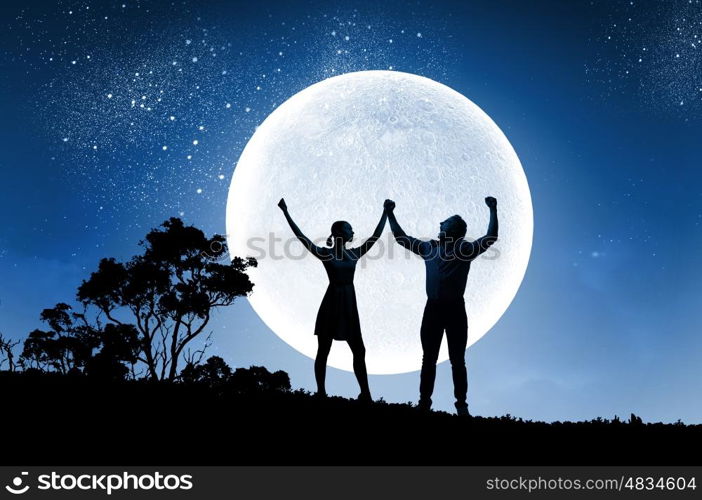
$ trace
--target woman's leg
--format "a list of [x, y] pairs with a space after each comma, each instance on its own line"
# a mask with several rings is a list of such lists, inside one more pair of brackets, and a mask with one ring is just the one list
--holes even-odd
[[317, 394], [321, 396], [326, 395], [325, 384], [326, 368], [328, 356], [330, 352], [333, 340], [331, 337], [318, 336], [318, 350], [314, 365], [315, 375], [317, 386], [318, 387]]
[[365, 361], [365, 347], [361, 338], [358, 339], [348, 340], [348, 343], [353, 355], [353, 369], [360, 387], [361, 391], [359, 398], [360, 399], [371, 401], [371, 396], [369, 386]]

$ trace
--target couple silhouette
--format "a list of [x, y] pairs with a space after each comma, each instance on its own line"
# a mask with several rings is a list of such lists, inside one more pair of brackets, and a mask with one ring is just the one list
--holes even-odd
[[396, 242], [424, 259], [426, 271], [426, 290], [427, 298], [420, 330], [420, 335], [423, 354], [420, 378], [420, 396], [418, 405], [423, 411], [431, 408], [437, 361], [444, 331], [446, 335], [454, 385], [455, 407], [459, 415], [468, 415], [465, 352], [467, 345], [467, 318], [463, 296], [471, 262], [490, 247], [498, 238], [497, 200], [493, 197], [486, 197], [485, 202], [491, 213], [487, 232], [483, 237], [471, 242], [465, 240], [467, 225], [459, 215], [454, 215], [441, 222], [437, 240], [424, 241], [407, 235], [398, 223], [394, 213], [395, 201], [385, 200], [381, 218], [371, 237], [355, 248], [345, 248], [353, 239], [354, 231], [347, 221], [333, 222], [326, 247], [319, 247], [303, 234], [290, 215], [285, 200], [281, 199], [278, 205], [283, 212], [294, 234], [312, 254], [322, 261], [329, 279], [329, 284], [317, 314], [314, 332], [318, 339], [318, 349], [314, 367], [318, 396], [326, 396], [325, 380], [327, 361], [333, 340], [347, 341], [353, 355], [353, 369], [361, 390], [359, 401], [372, 402], [365, 362], [365, 348], [362, 338], [353, 278], [357, 262], [377, 242], [388, 220]]

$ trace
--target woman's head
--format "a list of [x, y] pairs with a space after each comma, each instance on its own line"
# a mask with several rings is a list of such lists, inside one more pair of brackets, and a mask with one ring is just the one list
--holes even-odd
[[353, 240], [354, 233], [352, 227], [348, 222], [344, 221], [337, 221], [332, 224], [331, 229], [331, 234], [327, 240], [327, 245], [332, 247], [334, 240], [340, 239], [342, 244], [348, 243]]

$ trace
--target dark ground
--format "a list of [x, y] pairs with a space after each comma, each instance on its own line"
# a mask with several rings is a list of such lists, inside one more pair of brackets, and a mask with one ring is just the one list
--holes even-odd
[[376, 403], [368, 407], [342, 398], [319, 400], [303, 392], [251, 392], [237, 395], [233, 390], [195, 385], [139, 382], [101, 383], [81, 376], [1, 373], [0, 390], [3, 402], [0, 418], [1, 464], [56, 465], [508, 465], [702, 465], [702, 425], [650, 424], [609, 421], [541, 423], [516, 420], [510, 417], [492, 418], [465, 418], [438, 412], [424, 415], [411, 405]]

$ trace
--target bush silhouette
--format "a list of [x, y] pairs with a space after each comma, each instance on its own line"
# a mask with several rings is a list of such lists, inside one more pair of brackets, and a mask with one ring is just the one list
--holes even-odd
[[232, 370], [220, 356], [212, 356], [203, 364], [197, 365], [190, 363], [183, 369], [180, 376], [182, 381], [188, 383], [203, 383], [211, 386], [220, 385], [228, 381], [232, 375]]
[[249, 394], [259, 392], [282, 391], [289, 391], [291, 387], [289, 376], [286, 372], [280, 370], [273, 373], [269, 372], [265, 367], [257, 366], [253, 366], [248, 369], [244, 368], [238, 368], [230, 378], [229, 383], [230, 388], [235, 392]]
[[220, 356], [210, 356], [205, 363], [197, 365], [189, 364], [182, 370], [180, 377], [184, 383], [201, 384], [214, 388], [219, 388], [226, 392], [232, 392], [236, 394], [249, 394], [273, 392], [290, 392], [291, 386], [288, 374], [283, 371], [270, 372], [265, 367], [255, 366], [248, 368], [237, 368], [234, 372]]

